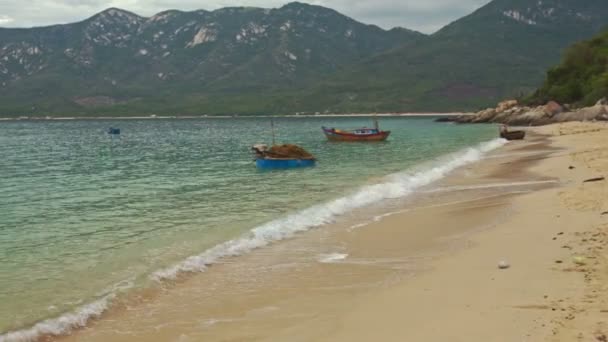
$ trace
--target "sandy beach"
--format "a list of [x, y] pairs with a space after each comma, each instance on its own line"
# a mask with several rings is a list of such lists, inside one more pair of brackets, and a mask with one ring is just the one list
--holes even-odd
[[[96, 321], [60, 340], [75, 341], [483, 341], [606, 341], [608, 334], [608, 255], [608, 190], [606, 180], [584, 181], [608, 175], [608, 125], [591, 123], [569, 123], [533, 129], [526, 141], [509, 143], [479, 162], [457, 170], [432, 190], [421, 189], [417, 196], [392, 203], [390, 213], [372, 207], [358, 212], [327, 226], [213, 266], [203, 273], [191, 274], [137, 296], [124, 299]], [[501, 261], [509, 265], [509, 269], [498, 269]]]

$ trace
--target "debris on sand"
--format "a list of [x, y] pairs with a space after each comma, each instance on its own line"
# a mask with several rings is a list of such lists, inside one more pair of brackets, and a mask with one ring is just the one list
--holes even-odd
[[595, 182], [604, 181], [605, 179], [605, 177], [596, 177], [598, 178], [593, 178], [585, 180], [584, 183]]

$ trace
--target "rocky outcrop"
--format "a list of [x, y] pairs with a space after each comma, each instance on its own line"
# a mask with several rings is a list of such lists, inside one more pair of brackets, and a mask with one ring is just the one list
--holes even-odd
[[463, 115], [452, 118], [451, 122], [462, 123], [500, 123], [515, 126], [536, 126], [549, 124], [558, 122], [608, 120], [608, 99], [601, 99], [595, 106], [582, 108], [570, 111], [568, 105], [562, 105], [554, 101], [550, 101], [545, 106], [532, 107], [522, 106], [515, 100], [504, 101], [498, 104], [496, 108], [489, 108], [473, 114]]

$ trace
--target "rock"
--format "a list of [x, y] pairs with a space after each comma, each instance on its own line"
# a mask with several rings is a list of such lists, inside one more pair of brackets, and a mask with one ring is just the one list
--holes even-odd
[[550, 117], [552, 117], [563, 112], [564, 108], [558, 103], [554, 101], [549, 101], [544, 107], [544, 112]]
[[459, 123], [471, 123], [472, 121], [476, 116], [476, 114], [472, 115], [460, 115], [454, 118], [453, 121]]
[[455, 117], [448, 116], [446, 117], [441, 117], [434, 120], [435, 122], [444, 123], [454, 122], [458, 119]]
[[586, 261], [584, 257], [580, 256], [576, 256], [574, 257], [573, 258], [573, 262], [577, 265], [585, 265], [586, 263]]
[[512, 108], [518, 105], [519, 104], [517, 100], [505, 100], [507, 101], [500, 102], [497, 107], [496, 110], [496, 112], [503, 112]]
[[498, 268], [500, 269], [504, 269], [502, 270], [510, 268], [510, 264], [506, 261], [503, 260], [498, 263]]
[[496, 114], [497, 113], [495, 109], [490, 108], [480, 112], [476, 114], [475, 118], [472, 121], [472, 123], [485, 123], [490, 121]]
[[508, 125], [519, 126], [540, 125], [545, 123], [550, 119], [544, 111], [544, 107], [540, 107], [516, 116], [512, 116], [508, 118], [507, 123]]
[[595, 120], [604, 116], [608, 115], [608, 110], [607, 106], [603, 105], [595, 105], [597, 106], [587, 107], [583, 108], [576, 111], [578, 118], [583, 121], [591, 120]]
[[[496, 108], [489, 108], [478, 112], [473, 115], [462, 115], [454, 118], [451, 121], [459, 123], [502, 123], [514, 126], [537, 126], [561, 122], [578, 121], [588, 121], [599, 120], [608, 121], [608, 99], [601, 99], [595, 106], [578, 109], [570, 112], [568, 105], [561, 105], [554, 101], [550, 101], [546, 105], [533, 108], [519, 105], [517, 100], [509, 100], [500, 102]], [[449, 122], [446, 118], [439, 122]]]

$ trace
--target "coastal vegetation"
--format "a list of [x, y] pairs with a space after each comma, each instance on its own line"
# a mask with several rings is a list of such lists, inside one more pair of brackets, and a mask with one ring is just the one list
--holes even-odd
[[545, 81], [542, 87], [526, 100], [529, 104], [543, 105], [549, 101], [555, 101], [560, 103], [573, 104], [577, 106], [591, 106], [602, 98], [608, 98], [608, 29], [594, 38], [574, 44], [566, 52], [562, 63], [549, 70]]

